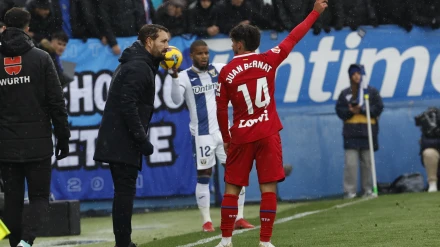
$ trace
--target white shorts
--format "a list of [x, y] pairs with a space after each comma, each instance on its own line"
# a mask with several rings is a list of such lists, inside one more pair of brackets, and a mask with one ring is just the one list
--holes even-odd
[[212, 168], [216, 163], [218, 158], [220, 163], [226, 163], [226, 155], [224, 149], [223, 142], [220, 131], [218, 131], [209, 135], [193, 136], [193, 149], [194, 157], [197, 166], [197, 170], [202, 170]]

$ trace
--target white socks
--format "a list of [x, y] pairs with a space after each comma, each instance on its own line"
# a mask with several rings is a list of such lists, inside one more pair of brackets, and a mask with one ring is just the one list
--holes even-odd
[[[196, 188], [196, 200], [203, 219], [203, 223], [210, 222], [212, 222], [210, 215], [210, 193], [209, 184], [205, 184], [197, 183]], [[238, 213], [236, 219], [237, 220], [244, 218], [243, 211], [244, 211], [245, 193], [245, 187], [243, 187], [240, 193], [238, 201]]]
[[260, 241], [259, 247], [276, 247], [270, 243], [272, 242], [262, 242]]
[[245, 198], [245, 187], [242, 187], [242, 189], [239, 195], [238, 204], [238, 213], [236, 219], [236, 221], [240, 219], [244, 218], [243, 214]]
[[32, 246], [23, 240], [21, 240], [19, 244], [18, 243], [17, 247], [30, 247]]
[[196, 197], [197, 203], [203, 219], [203, 223], [210, 222], [212, 222], [210, 215], [210, 195], [209, 184], [203, 184], [197, 183], [196, 188]]
[[221, 242], [221, 244], [225, 246], [229, 244], [230, 242], [231, 244], [232, 238], [233, 237], [222, 237]]
[[437, 181], [433, 181], [429, 182], [429, 185], [428, 192], [437, 192], [438, 190], [437, 185]]

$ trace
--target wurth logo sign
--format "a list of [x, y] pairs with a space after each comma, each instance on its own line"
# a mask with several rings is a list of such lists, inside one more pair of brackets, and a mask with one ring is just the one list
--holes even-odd
[[4, 78], [0, 79], [0, 86], [13, 85], [17, 84], [30, 83], [30, 76], [25, 76], [15, 77], [17, 75], [21, 72], [22, 68], [22, 59], [21, 55], [16, 57], [5, 57], [4, 60], [4, 69], [7, 74], [14, 77]]
[[11, 75], [17, 75], [21, 72], [22, 66], [22, 57], [20, 56], [16, 57], [5, 57], [4, 60], [4, 68], [7, 74]]

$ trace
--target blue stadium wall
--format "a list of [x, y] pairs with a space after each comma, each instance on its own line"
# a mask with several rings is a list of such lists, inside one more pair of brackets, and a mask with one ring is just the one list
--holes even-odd
[[[366, 69], [366, 81], [379, 90], [384, 100], [385, 109], [379, 121], [380, 127], [379, 140], [380, 150], [375, 153], [378, 183], [391, 182], [401, 174], [419, 172], [425, 175], [420, 159], [418, 141], [421, 131], [414, 125], [414, 116], [424, 111], [428, 106], [439, 106], [440, 78], [440, 31], [418, 28], [409, 33], [395, 26], [384, 26], [377, 28], [363, 27], [367, 34], [362, 38], [357, 33], [346, 29], [316, 36], [308, 33], [278, 69], [275, 98], [284, 127], [281, 133], [283, 143], [284, 163], [293, 165], [293, 172], [279, 187], [280, 198], [288, 200], [318, 199], [342, 194], [344, 155], [342, 144], [342, 121], [337, 118], [334, 109], [335, 101], [341, 91], [349, 85], [347, 69], [351, 63], [363, 63]], [[57, 199], [76, 199], [86, 202], [112, 199], [113, 193], [112, 182], [107, 164], [101, 164], [93, 162], [93, 151], [112, 72], [118, 65], [117, 56], [113, 55], [108, 47], [102, 46], [98, 40], [90, 39], [85, 43], [79, 40], [71, 40], [61, 60], [76, 63], [75, 79], [65, 90], [70, 122], [72, 127], [71, 152], [69, 158], [62, 161], [53, 160], [52, 191]], [[148, 200], [144, 206], [155, 200], [167, 205], [175, 205], [180, 203], [176, 198], [190, 196], [194, 193], [196, 179], [188, 125], [189, 121], [188, 112], [184, 105], [174, 105], [170, 99], [171, 80], [169, 76], [161, 75], [156, 78], [157, 91], [153, 121], [150, 138], [156, 149], [154, 155], [144, 159], [144, 165], [137, 182], [137, 196]], [[227, 63], [233, 56], [230, 41], [225, 35], [206, 40], [210, 48], [211, 61]], [[177, 47], [186, 55], [181, 69], [189, 67], [191, 62], [188, 56], [189, 46], [197, 37], [193, 36], [173, 37], [171, 44]], [[277, 45], [288, 33], [279, 33], [275, 40], [269, 32], [263, 32], [259, 53], [263, 52]], [[247, 201], [256, 201], [260, 199], [255, 169], [251, 175], [251, 185], [247, 190]], [[129, 46], [136, 38], [118, 38], [121, 49]], [[223, 175], [223, 168], [220, 168], [220, 179]], [[190, 199], [189, 203], [194, 204], [196, 200]]]

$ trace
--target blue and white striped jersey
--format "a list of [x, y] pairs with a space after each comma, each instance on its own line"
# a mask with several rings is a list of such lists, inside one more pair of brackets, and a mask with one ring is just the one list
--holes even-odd
[[209, 64], [207, 71], [200, 71], [194, 67], [184, 70], [179, 73], [179, 85], [184, 88], [184, 98], [190, 112], [190, 130], [193, 135], [208, 135], [214, 133], [219, 130], [216, 113], [216, 102], [215, 93], [218, 86], [218, 74], [225, 64], [213, 63], [215, 64]]

